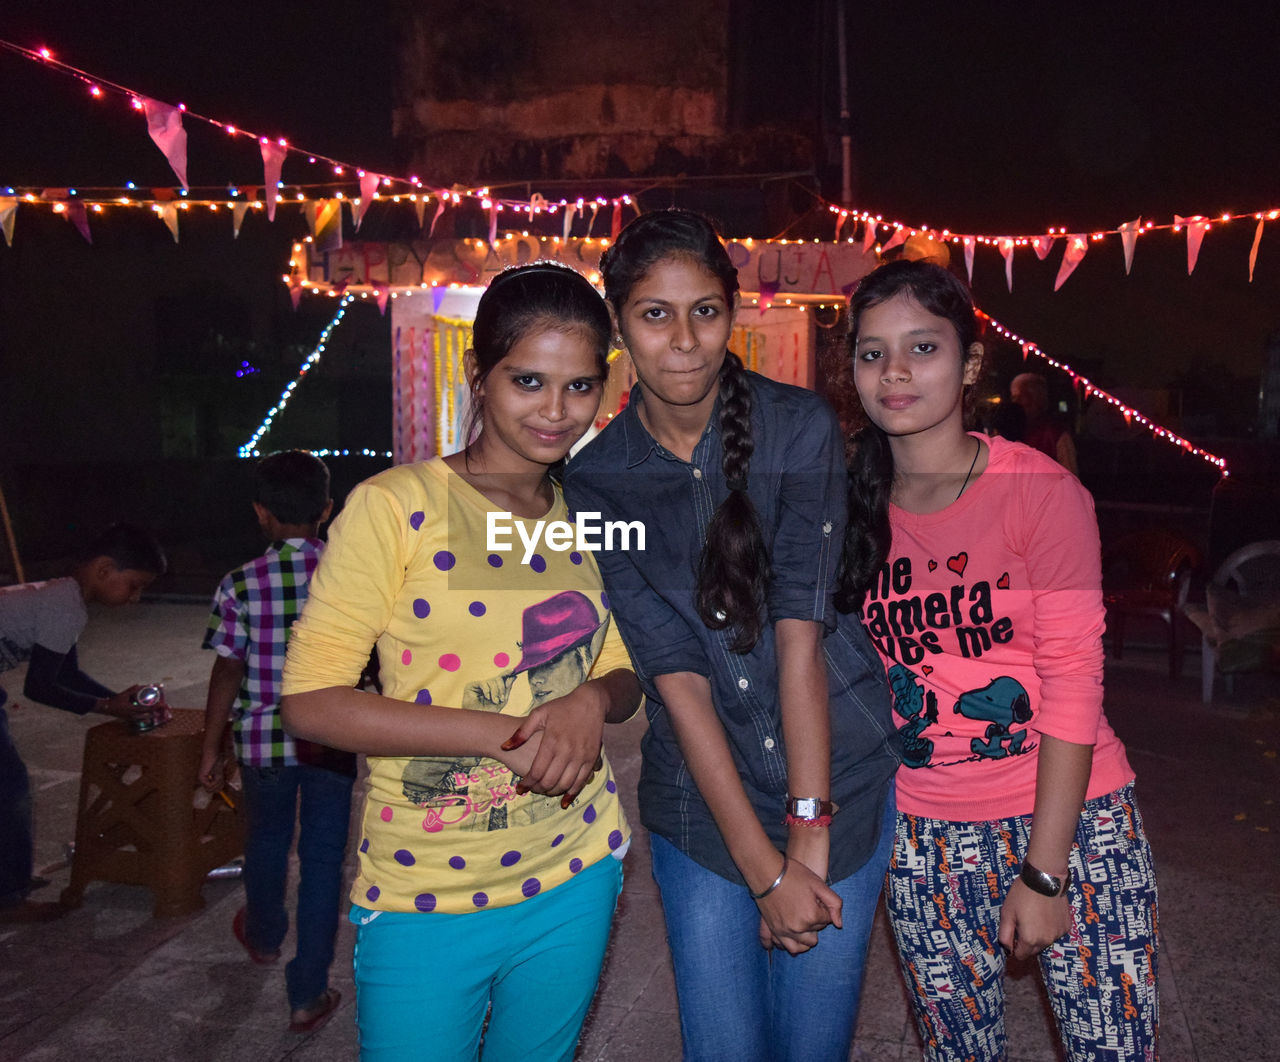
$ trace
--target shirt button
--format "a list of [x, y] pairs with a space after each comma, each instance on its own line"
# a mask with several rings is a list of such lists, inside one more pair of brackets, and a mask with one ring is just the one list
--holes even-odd
[[765, 739], [763, 743], [765, 748], [769, 750], [773, 749], [775, 745], [774, 739], [770, 737]]
[[823, 530], [824, 534], [830, 534], [832, 530], [833, 526], [832, 521], [826, 521], [823, 525]]
[[693, 475], [695, 479], [701, 479], [703, 475], [701, 469], [697, 468], [693, 468]]
[[747, 678], [743, 677], [738, 679], [738, 687], [743, 690], [749, 689], [749, 682]]

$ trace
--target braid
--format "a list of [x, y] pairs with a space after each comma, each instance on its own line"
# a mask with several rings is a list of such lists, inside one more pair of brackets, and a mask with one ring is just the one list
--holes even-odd
[[695, 602], [699, 615], [710, 629], [730, 628], [735, 632], [730, 647], [734, 652], [747, 652], [757, 643], [763, 628], [762, 614], [770, 568], [756, 511], [747, 492], [747, 480], [754, 442], [751, 432], [752, 397], [745, 369], [737, 356], [728, 351], [720, 375], [720, 432], [723, 452], [722, 467], [730, 492], [711, 517], [699, 565]]
[[867, 593], [888, 555], [891, 539], [889, 502], [894, 474], [893, 456], [885, 432], [869, 424], [854, 435], [852, 459], [849, 464], [848, 520], [834, 599], [836, 609], [845, 613], [862, 609]]

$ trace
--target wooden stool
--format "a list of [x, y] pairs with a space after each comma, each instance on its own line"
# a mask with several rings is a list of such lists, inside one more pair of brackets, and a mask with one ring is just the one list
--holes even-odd
[[87, 730], [78, 808], [75, 848], [70, 885], [62, 892], [62, 903], [78, 908], [88, 882], [97, 880], [151, 887], [155, 898], [155, 917], [188, 914], [205, 906], [201, 890], [208, 872], [243, 853], [244, 813], [241, 795], [233, 793], [234, 808], [217, 795], [203, 809], [193, 806], [201, 750], [204, 712], [174, 708], [170, 722], [141, 734], [131, 732], [123, 720], [112, 720]]

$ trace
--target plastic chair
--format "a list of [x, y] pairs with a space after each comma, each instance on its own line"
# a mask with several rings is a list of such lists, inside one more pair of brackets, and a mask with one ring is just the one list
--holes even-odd
[[1103, 553], [1103, 593], [1113, 654], [1117, 660], [1123, 658], [1126, 618], [1133, 616], [1157, 617], [1168, 625], [1169, 672], [1172, 678], [1180, 677], [1182, 664], [1182, 613], [1194, 574], [1201, 564], [1200, 550], [1182, 535], [1163, 529], [1137, 531], [1123, 536]]
[[[1205, 609], [1187, 609], [1189, 613], [1199, 615], [1198, 625], [1202, 627], [1202, 699], [1205, 704], [1211, 703], [1216, 674], [1220, 669], [1224, 651], [1238, 657], [1237, 649], [1248, 646], [1260, 667], [1280, 666], [1280, 540], [1263, 540], [1245, 546], [1230, 554], [1218, 569], [1207, 589], [1209, 600]], [[1228, 693], [1233, 692], [1233, 670], [1248, 670], [1237, 661], [1232, 669], [1223, 672]], [[1233, 601], [1233, 609], [1224, 608], [1224, 601]]]

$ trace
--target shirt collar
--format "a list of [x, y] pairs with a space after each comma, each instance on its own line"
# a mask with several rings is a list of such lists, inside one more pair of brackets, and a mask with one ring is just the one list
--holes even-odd
[[275, 540], [270, 544], [269, 552], [281, 553], [292, 551], [313, 551], [324, 545], [319, 538], [288, 538], [290, 539]]
[[[625, 467], [629, 469], [644, 462], [652, 455], [659, 452], [661, 448], [645, 427], [639, 416], [639, 409], [642, 399], [638, 382], [631, 390], [627, 406], [619, 416], [624, 439], [625, 457]], [[694, 462], [698, 462], [698, 455], [709, 435], [718, 434], [721, 400], [718, 394], [703, 434], [694, 452]]]

